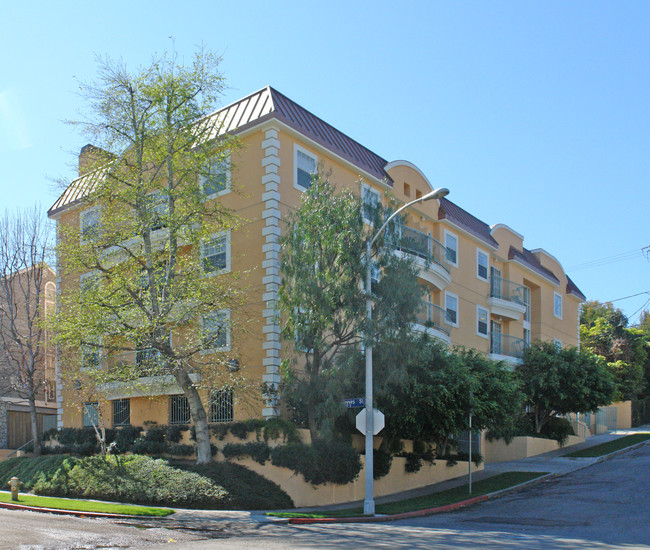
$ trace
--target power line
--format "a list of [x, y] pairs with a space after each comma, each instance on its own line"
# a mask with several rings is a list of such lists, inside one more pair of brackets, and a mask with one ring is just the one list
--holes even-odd
[[650, 246], [639, 249], [637, 249], [598, 259], [575, 265], [567, 268], [567, 270], [576, 271], [600, 266], [632, 259], [636, 257], [643, 256], [650, 257]]
[[650, 294], [650, 290], [646, 291], [644, 291], [631, 295], [616, 299], [606, 301], [606, 303], [611, 303], [631, 298], [645, 294]]

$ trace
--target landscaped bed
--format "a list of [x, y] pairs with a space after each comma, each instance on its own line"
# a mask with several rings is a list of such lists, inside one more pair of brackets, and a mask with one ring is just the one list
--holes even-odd
[[[472, 494], [469, 493], [468, 484], [429, 495], [376, 506], [376, 513], [386, 515], [394, 514], [444, 506], [512, 487], [544, 475], [546, 472], [508, 472], [475, 482], [472, 486]], [[269, 513], [270, 516], [293, 518], [291, 517], [317, 518], [364, 517], [363, 508], [350, 508], [348, 509], [328, 511]]]
[[34, 458], [16, 458], [0, 463], [0, 487], [6, 487], [10, 477], [16, 476], [23, 484], [21, 490], [43, 496], [63, 497], [75, 499], [92, 499], [152, 506], [169, 506], [187, 508], [222, 509], [269, 509], [294, 507], [291, 499], [279, 486], [243, 467], [235, 464], [214, 463], [203, 466], [157, 459], [142, 455], [77, 457], [60, 455]]
[[118, 514], [124, 515], [143, 516], [164, 517], [174, 513], [174, 510], [161, 508], [128, 505], [69, 499], [46, 497], [20, 493], [18, 502], [11, 500], [11, 493], [3, 491], [0, 494], [0, 503], [4, 503], [15, 504], [32, 507], [88, 512]]
[[587, 448], [564, 455], [566, 457], [599, 457], [625, 448], [650, 439], [650, 433], [638, 433], [625, 436], [602, 444]]

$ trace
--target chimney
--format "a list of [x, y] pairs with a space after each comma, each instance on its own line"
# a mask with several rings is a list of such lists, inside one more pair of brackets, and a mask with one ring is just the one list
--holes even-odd
[[114, 155], [102, 149], [91, 144], [87, 144], [81, 149], [78, 160], [78, 165], [79, 177], [109, 162], [114, 158]]

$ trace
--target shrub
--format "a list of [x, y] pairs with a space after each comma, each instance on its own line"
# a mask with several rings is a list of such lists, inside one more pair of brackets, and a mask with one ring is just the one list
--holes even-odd
[[283, 443], [293, 444], [302, 442], [297, 428], [294, 424], [279, 417], [273, 417], [264, 422], [263, 429], [263, 435], [264, 441], [275, 440], [282, 438]]
[[166, 452], [167, 448], [166, 442], [153, 440], [146, 437], [140, 437], [135, 440], [131, 449], [134, 454], [160, 455]]
[[575, 435], [574, 431], [570, 423], [566, 418], [552, 417], [542, 428], [540, 436], [556, 440], [560, 446], [564, 446], [568, 440], [569, 435]]
[[183, 432], [188, 431], [190, 427], [181, 425], [170, 425], [164, 427], [165, 435], [165, 441], [169, 443], [179, 443], [182, 438]]
[[350, 446], [339, 441], [333, 441], [315, 440], [312, 445], [296, 444], [277, 447], [271, 452], [271, 460], [274, 465], [291, 469], [297, 473], [301, 473], [307, 482], [317, 485], [329, 482], [337, 484], [346, 484], [356, 479], [361, 469], [361, 462], [358, 453]]
[[211, 508], [261, 510], [293, 508], [293, 503], [290, 497], [276, 484], [241, 465], [228, 462], [214, 462], [200, 465], [184, 463], [172, 463], [178, 468], [195, 472], [210, 479], [214, 483], [225, 488], [229, 495], [229, 499], [221, 501]]
[[0, 463], [0, 487], [5, 488], [9, 486], [7, 484], [11, 477], [16, 476], [23, 484], [22, 490], [30, 491], [38, 478], [43, 472], [50, 472], [50, 476], [67, 460], [72, 462], [78, 459], [72, 457], [52, 455], [45, 455], [40, 457], [32, 458], [23, 457], [17, 458], [12, 458]]
[[193, 445], [185, 444], [172, 444], [167, 446], [166, 452], [171, 455], [176, 456], [189, 456], [195, 454], [195, 448]]
[[117, 430], [115, 441], [117, 451], [121, 453], [125, 453], [131, 450], [136, 439], [139, 438], [143, 428], [130, 426], [125, 426]]
[[226, 444], [222, 451], [225, 458], [230, 459], [244, 456], [248, 456], [258, 463], [263, 464], [269, 459], [271, 452], [270, 447], [265, 442], [250, 442], [243, 444]]
[[415, 453], [405, 453], [404, 455], [406, 459], [405, 466], [405, 471], [408, 473], [413, 473], [417, 472], [421, 469], [422, 465], [422, 460], [421, 456]]
[[374, 468], [373, 475], [374, 479], [379, 479], [387, 475], [390, 471], [392, 464], [393, 455], [387, 450], [380, 448], [375, 450], [374, 449], [373, 460]]
[[178, 469], [171, 466], [164, 460], [141, 456], [132, 456], [122, 457], [118, 464], [115, 457], [87, 457], [61, 468], [49, 479], [44, 476], [38, 479], [34, 486], [34, 493], [41, 495], [52, 495], [79, 498], [91, 498], [141, 504], [193, 507], [213, 506], [231, 499], [226, 490], [205, 477], [193, 472]]

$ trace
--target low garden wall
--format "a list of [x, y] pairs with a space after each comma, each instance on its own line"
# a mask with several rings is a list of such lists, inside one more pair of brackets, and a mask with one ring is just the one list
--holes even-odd
[[[285, 468], [276, 467], [267, 462], [264, 466], [250, 459], [237, 459], [232, 461], [248, 468], [276, 483], [292, 498], [296, 507], [320, 506], [344, 503], [354, 501], [363, 500], [365, 495], [365, 457], [361, 456], [362, 468], [356, 480], [345, 485], [339, 485], [330, 483], [314, 486], [304, 480], [303, 476]], [[423, 461], [420, 471], [408, 474], [405, 470], [406, 457], [394, 457], [389, 475], [374, 481], [374, 492], [377, 497], [426, 486], [468, 474], [468, 462], [459, 462], [452, 466], [447, 466], [446, 460], [437, 460], [433, 465]], [[482, 463], [478, 467], [472, 464], [473, 471], [484, 469]]]
[[[483, 435], [482, 448], [482, 454], [485, 462], [490, 463], [501, 462], [520, 459], [538, 455], [561, 448], [556, 440], [526, 436], [521, 436], [515, 437], [508, 445], [503, 439], [488, 441]], [[586, 441], [584, 438], [576, 436], [568, 436], [568, 440], [564, 446], [566, 447]]]

